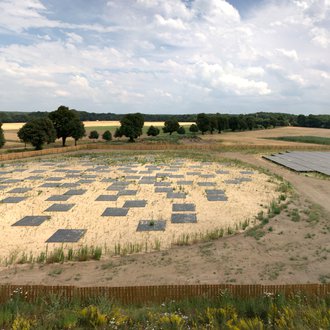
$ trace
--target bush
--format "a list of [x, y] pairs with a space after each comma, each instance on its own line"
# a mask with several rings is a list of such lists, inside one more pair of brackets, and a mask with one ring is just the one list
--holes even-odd
[[191, 124], [190, 128], [189, 126], [189, 131], [192, 133], [197, 133], [199, 131], [197, 125], [195, 124]]
[[102, 138], [103, 140], [107, 141], [111, 141], [112, 139], [112, 135], [110, 131], [108, 130], [107, 130], [103, 133]]
[[160, 131], [157, 127], [153, 126], [150, 126], [147, 132], [147, 135], [150, 136], [155, 136], [159, 135]]
[[178, 134], [183, 135], [186, 133], [185, 130], [186, 129], [182, 126], [180, 126], [177, 131]]
[[92, 130], [94, 131], [91, 131], [89, 135], [89, 139], [98, 139], [99, 138], [99, 134], [96, 130]]

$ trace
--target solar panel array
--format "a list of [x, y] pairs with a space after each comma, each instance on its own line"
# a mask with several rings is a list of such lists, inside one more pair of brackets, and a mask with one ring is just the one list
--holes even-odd
[[289, 168], [295, 171], [300, 172], [318, 172], [330, 176], [330, 152], [302, 152], [297, 151], [293, 152], [288, 152], [284, 153], [274, 154], [270, 156], [262, 156], [266, 159]]

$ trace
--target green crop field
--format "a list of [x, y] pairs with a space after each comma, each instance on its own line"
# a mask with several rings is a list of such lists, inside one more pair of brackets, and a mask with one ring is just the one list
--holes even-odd
[[330, 145], [330, 138], [326, 137], [312, 136], [280, 136], [282, 137], [266, 138], [268, 139], [284, 141], [293, 142], [307, 143], [325, 145]]

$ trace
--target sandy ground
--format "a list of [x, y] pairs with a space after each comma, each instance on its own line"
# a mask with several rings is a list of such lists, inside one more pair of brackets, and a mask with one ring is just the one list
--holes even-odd
[[[301, 197], [295, 197], [287, 209], [273, 219], [263, 228], [264, 236], [258, 240], [253, 237], [246, 237], [244, 233], [204, 243], [195, 244], [188, 246], [173, 247], [169, 250], [144, 254], [137, 254], [124, 257], [110, 257], [100, 261], [82, 262], [46, 265], [16, 265], [0, 268], [0, 283], [93, 286], [97, 285], [112, 286], [176, 284], [217, 283], [248, 284], [258, 283], [262, 284], [311, 283], [325, 282], [330, 280], [330, 213], [318, 208], [318, 217], [312, 221], [308, 217], [308, 212], [316, 209], [314, 204], [306, 201], [315, 195], [311, 201], [319, 202], [329, 209], [330, 202], [329, 185], [328, 181], [303, 176], [263, 160], [258, 155], [244, 155], [237, 153], [227, 153], [220, 156], [239, 159], [268, 168], [278, 174], [282, 175], [293, 183], [296, 192]], [[293, 221], [291, 215], [294, 210], [298, 210], [299, 220]]]
[[[125, 181], [125, 173], [120, 166], [107, 167], [106, 172], [96, 172], [97, 163], [79, 159], [60, 163], [32, 162], [8, 166], [0, 169], [6, 173], [1, 176], [2, 180], [15, 178], [22, 181], [10, 184], [0, 183], [6, 187], [0, 191], [0, 200], [9, 196], [26, 196], [27, 199], [17, 204], [0, 203], [1, 224], [0, 229], [0, 255], [3, 261], [7, 256], [20, 255], [24, 252], [36, 256], [46, 249], [45, 241], [58, 229], [87, 229], [86, 235], [78, 242], [64, 246], [77, 248], [83, 245], [98, 245], [111, 253], [119, 243], [122, 249], [134, 245], [139, 246], [139, 250], [151, 250], [157, 248], [166, 249], [186, 235], [190, 237], [198, 237], [209, 231], [221, 228], [225, 230], [229, 227], [234, 228], [246, 220], [252, 220], [259, 211], [264, 210], [277, 195], [274, 183], [270, 182], [269, 177], [261, 173], [241, 174], [241, 168], [228, 168], [215, 163], [195, 163], [187, 160], [173, 165], [177, 175], [184, 175], [184, 178], [158, 178], [157, 181], [169, 182], [176, 192], [184, 192], [187, 199], [167, 199], [165, 193], [154, 193], [154, 185], [146, 184], [139, 184], [137, 180], [131, 180], [127, 190], [137, 190], [137, 196], [120, 196], [117, 201], [109, 202], [94, 201], [98, 196], [106, 194], [115, 195], [117, 191], [106, 191], [111, 183], [101, 181], [110, 178]], [[64, 178], [59, 183], [73, 183], [82, 178], [88, 178], [89, 175], [95, 176], [94, 181], [73, 189], [86, 189], [84, 195], [72, 196], [67, 202], [56, 202], [46, 201], [51, 195], [62, 195], [71, 188], [49, 188], [39, 187], [51, 177]], [[193, 224], [174, 224], [170, 222], [173, 203], [195, 203], [198, 222]], [[147, 206], [143, 208], [131, 208], [125, 217], [113, 217], [101, 216], [106, 207], [122, 207], [126, 200], [147, 200]], [[139, 220], [166, 220], [166, 230], [162, 232], [136, 232]], [[32, 215], [48, 215], [52, 218], [37, 227], [12, 227], [11, 225], [24, 217]], [[224, 189], [228, 202], [210, 202], [206, 200], [205, 189]], [[133, 168], [140, 177], [166, 173], [170, 169], [170, 165], [164, 164], [151, 174], [142, 174], [147, 168], [148, 164], [136, 164]], [[69, 212], [54, 212], [44, 211], [54, 203], [75, 205]], [[251, 178], [252, 182], [244, 182], [238, 185], [228, 184], [224, 181], [241, 177]], [[8, 192], [14, 188], [31, 188], [24, 194], [13, 194]], [[197, 175], [191, 175], [186, 172], [198, 171], [202, 174], [215, 175], [215, 178], [202, 178]], [[79, 171], [78, 177], [68, 179], [65, 170], [74, 170]], [[196, 182], [215, 182], [215, 187], [200, 187]], [[41, 175], [41, 179], [31, 181], [23, 180], [31, 175]], [[179, 185], [178, 180], [193, 181], [192, 185]], [[48, 251], [62, 244], [48, 243]], [[227, 170], [230, 174], [216, 174], [216, 170]], [[34, 171], [46, 171], [35, 174]]]

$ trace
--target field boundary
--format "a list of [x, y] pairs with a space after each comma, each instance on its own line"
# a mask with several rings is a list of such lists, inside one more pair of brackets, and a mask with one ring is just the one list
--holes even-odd
[[283, 145], [285, 146], [275, 145], [251, 145], [247, 144], [229, 145], [224, 145], [219, 143], [209, 144], [205, 143], [201, 144], [196, 143], [188, 144], [160, 144], [127, 144], [117, 145], [111, 144], [112, 145], [99, 144], [86, 144], [75, 146], [71, 146], [38, 150], [19, 152], [14, 152], [6, 154], [2, 153], [0, 155], [0, 161], [5, 161], [35, 157], [49, 155], [66, 153], [85, 150], [102, 150], [109, 151], [124, 150], [122, 151], [131, 150], [141, 151], [184, 150], [192, 150], [196, 149], [220, 151], [224, 152], [229, 151], [254, 150], [260, 150], [260, 152], [266, 152], [276, 148], [277, 151], [300, 150], [330, 150], [330, 146], [319, 145], [314, 147], [308, 146], [291, 146]]
[[3, 303], [11, 299], [20, 298], [33, 302], [40, 298], [44, 298], [51, 295], [55, 295], [68, 300], [77, 299], [84, 300], [103, 297], [126, 304], [144, 303], [151, 302], [163, 302], [169, 300], [181, 300], [195, 297], [214, 298], [227, 293], [237, 297], [245, 298], [263, 296], [272, 296], [278, 294], [282, 294], [286, 296], [297, 294], [304, 294], [308, 296], [315, 296], [322, 298], [330, 295], [330, 283], [326, 284], [263, 285], [245, 285], [217, 284], [209, 285], [205, 284], [199, 285], [172, 285], [150, 286], [112, 287], [86, 287], [64, 286], [23, 285], [0, 285], [0, 303]]

